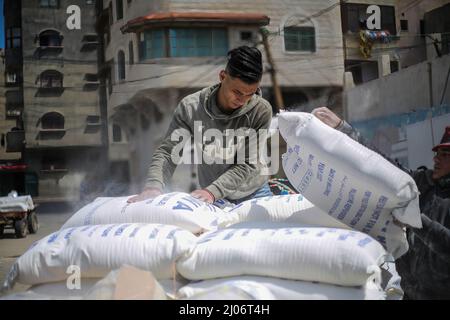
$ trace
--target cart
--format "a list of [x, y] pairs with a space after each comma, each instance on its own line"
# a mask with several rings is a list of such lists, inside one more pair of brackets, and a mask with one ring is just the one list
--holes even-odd
[[14, 228], [16, 237], [19, 238], [25, 238], [28, 233], [36, 233], [39, 227], [37, 216], [35, 210], [36, 207], [33, 202], [32, 198], [28, 195], [18, 197], [17, 192], [13, 191], [6, 197], [0, 197], [0, 236], [2, 236], [5, 228], [10, 227]]

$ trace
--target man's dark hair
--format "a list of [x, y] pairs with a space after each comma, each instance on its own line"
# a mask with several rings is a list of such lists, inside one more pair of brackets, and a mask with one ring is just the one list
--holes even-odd
[[258, 82], [261, 80], [263, 71], [262, 61], [262, 57], [261, 53], [257, 48], [245, 46], [240, 47], [236, 48], [229, 51], [227, 56], [228, 58], [228, 62], [226, 68], [227, 73], [231, 76], [238, 78], [248, 84], [253, 84]]

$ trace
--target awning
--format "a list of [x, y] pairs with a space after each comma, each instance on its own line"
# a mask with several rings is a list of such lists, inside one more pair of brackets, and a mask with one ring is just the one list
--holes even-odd
[[256, 13], [213, 12], [159, 12], [136, 18], [129, 21], [120, 29], [124, 33], [128, 33], [133, 32], [150, 27], [156, 27], [182, 25], [190, 24], [190, 26], [195, 25], [241, 25], [264, 26], [270, 24], [270, 19], [267, 15]]

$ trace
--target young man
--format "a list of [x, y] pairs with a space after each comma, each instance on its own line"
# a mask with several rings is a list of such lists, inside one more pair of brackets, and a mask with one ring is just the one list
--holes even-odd
[[[263, 71], [261, 52], [255, 48], [243, 46], [232, 50], [228, 54], [228, 62], [225, 70], [220, 71], [219, 75], [220, 83], [197, 92], [184, 98], [177, 107], [167, 133], [163, 142], [155, 152], [149, 169], [145, 187], [141, 194], [129, 199], [128, 202], [137, 202], [160, 195], [169, 181], [176, 167], [172, 154], [179, 141], [172, 138], [172, 134], [187, 130], [192, 137], [198, 133], [199, 123], [203, 134], [206, 130], [217, 130], [225, 135], [231, 131], [253, 129], [257, 132], [261, 129], [268, 129], [272, 118], [272, 109], [270, 103], [261, 97], [260, 83]], [[254, 197], [271, 195], [270, 189], [267, 183], [268, 177], [264, 174], [262, 165], [249, 160], [255, 154], [249, 154], [249, 147], [247, 143], [242, 150], [237, 147], [237, 151], [245, 152], [245, 161], [238, 161], [235, 153], [231, 155], [231, 164], [228, 158], [211, 164], [201, 163], [197, 164], [199, 183], [202, 189], [194, 190], [191, 195], [208, 203], [212, 203], [216, 200], [225, 198], [235, 203]], [[201, 143], [201, 154], [217, 147], [218, 141], [206, 141], [204, 136]]]
[[[417, 229], [407, 226], [407, 237], [410, 248], [408, 252], [396, 261], [396, 268], [401, 278], [401, 286], [405, 293], [404, 299], [450, 299], [450, 125], [445, 130], [440, 144], [431, 149], [435, 152], [433, 170], [425, 169], [409, 172], [414, 179], [420, 192], [419, 198], [423, 228]], [[360, 135], [357, 131], [327, 108], [322, 107], [311, 111], [314, 115], [326, 124], [348, 135], [359, 142], [373, 149]]]

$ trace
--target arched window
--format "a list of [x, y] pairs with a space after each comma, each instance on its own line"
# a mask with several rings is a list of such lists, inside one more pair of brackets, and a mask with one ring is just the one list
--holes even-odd
[[125, 67], [125, 55], [123, 51], [121, 49], [118, 53], [118, 72], [119, 80], [123, 80], [126, 78]]
[[113, 142], [121, 142], [122, 140], [122, 131], [120, 126], [116, 124], [113, 124]]
[[41, 125], [42, 129], [64, 129], [65, 122], [64, 115], [63, 117], [60, 113], [54, 112], [50, 112], [45, 114], [44, 114], [41, 119]]
[[46, 70], [40, 74], [39, 81], [40, 79], [40, 87], [43, 88], [49, 89], [50, 88], [62, 88], [63, 86], [63, 74], [58, 71], [54, 70]]
[[39, 34], [39, 45], [42, 47], [61, 47], [62, 45], [62, 40], [63, 38], [60, 33], [54, 30], [45, 30]]
[[134, 63], [134, 52], [133, 43], [131, 40], [129, 43], [129, 61], [130, 65], [133, 65]]

